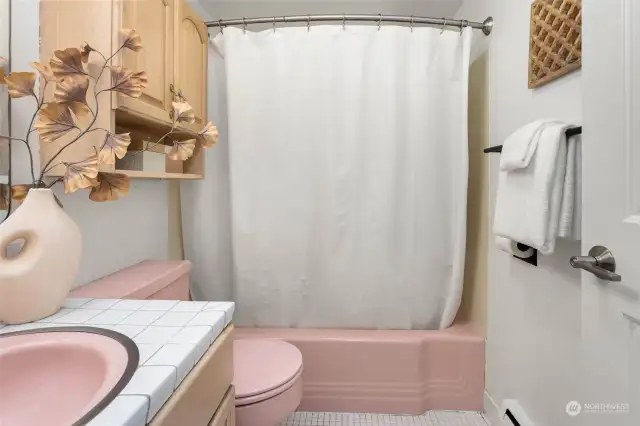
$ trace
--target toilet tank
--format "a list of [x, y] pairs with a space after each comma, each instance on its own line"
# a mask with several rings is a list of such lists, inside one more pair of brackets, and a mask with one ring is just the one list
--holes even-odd
[[192, 265], [190, 261], [154, 261], [148, 260], [124, 269], [73, 290], [69, 296], [73, 298], [90, 298], [131, 299], [180, 300], [189, 301], [189, 275]]

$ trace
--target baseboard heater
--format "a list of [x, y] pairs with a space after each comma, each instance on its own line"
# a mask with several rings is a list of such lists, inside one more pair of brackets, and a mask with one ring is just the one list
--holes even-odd
[[508, 426], [535, 426], [534, 424], [517, 400], [513, 399], [507, 399], [503, 401], [500, 412], [501, 414], [500, 419], [503, 425]]
[[523, 426], [516, 418], [513, 414], [510, 409], [507, 409], [505, 412], [504, 416], [510, 421], [513, 426]]

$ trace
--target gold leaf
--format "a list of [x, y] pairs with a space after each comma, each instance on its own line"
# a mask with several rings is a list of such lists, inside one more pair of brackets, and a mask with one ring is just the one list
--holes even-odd
[[191, 105], [186, 102], [172, 102], [173, 112], [173, 116], [174, 124], [177, 122], [182, 122], [186, 123], [191, 124], [195, 122], [195, 117]]
[[121, 33], [124, 37], [123, 46], [124, 47], [136, 52], [138, 52], [143, 49], [141, 42], [141, 38], [139, 34], [133, 29], [129, 30], [122, 30]]
[[123, 174], [117, 174], [99, 173], [97, 177], [98, 185], [94, 186], [91, 191], [89, 197], [92, 201], [99, 202], [103, 202], [117, 200], [121, 196], [128, 194], [130, 189], [130, 181], [129, 177]]
[[46, 142], [52, 142], [63, 136], [68, 132], [76, 127], [70, 111], [67, 105], [55, 103], [49, 103], [46, 107], [42, 108], [39, 113], [39, 120], [34, 127], [37, 131], [41, 139]]
[[26, 96], [30, 96], [34, 94], [34, 87], [36, 78], [36, 74], [32, 72], [12, 72], [4, 79], [8, 87], [8, 92], [11, 98], [20, 98]]
[[218, 142], [219, 133], [217, 128], [212, 122], [208, 122], [202, 129], [198, 134], [198, 139], [206, 149], [207, 148], [211, 147]]
[[89, 77], [82, 75], [69, 75], [58, 81], [54, 95], [54, 102], [68, 105], [77, 117], [82, 117], [88, 115], [89, 109], [86, 98], [86, 94], [89, 86]]
[[98, 184], [97, 178], [98, 172], [98, 159], [97, 155], [94, 155], [81, 162], [71, 163], [64, 163], [66, 167], [66, 171], [63, 178], [65, 193], [72, 193], [79, 189], [87, 188], [95, 186]]
[[132, 79], [134, 79], [140, 86], [143, 89], [148, 87], [148, 76], [146, 72], [144, 71], [140, 71], [132, 74]]
[[115, 164], [115, 158], [121, 159], [127, 154], [127, 148], [131, 142], [130, 133], [114, 134], [108, 132], [106, 136], [105, 141], [98, 155], [100, 164]]
[[8, 210], [9, 208], [9, 185], [5, 184], [0, 184], [0, 211], [3, 210]]
[[23, 202], [26, 197], [30, 189], [31, 189], [35, 186], [32, 184], [24, 184], [22, 185], [13, 185], [11, 188], [11, 197], [18, 202]]
[[126, 68], [120, 67], [110, 67], [112, 79], [112, 86], [110, 90], [120, 92], [134, 98], [140, 97], [143, 89], [145, 89], [148, 85], [148, 80], [146, 72], [143, 71], [134, 73]]
[[191, 139], [184, 141], [175, 141], [172, 149], [168, 156], [171, 160], [182, 161], [186, 160], [192, 156], [195, 148], [196, 139]]
[[92, 51], [96, 51], [86, 42], [82, 44], [80, 48], [81, 52], [81, 60], [84, 64], [88, 63], [90, 54]]
[[60, 78], [68, 75], [79, 74], [86, 74], [83, 66], [82, 53], [79, 48], [68, 48], [63, 50], [56, 50], [54, 53], [54, 58], [51, 58], [50, 63], [51, 70], [57, 78]]
[[40, 73], [41, 76], [47, 81], [55, 81], [55, 77], [49, 65], [40, 63], [38, 62], [30, 62], [29, 64]]

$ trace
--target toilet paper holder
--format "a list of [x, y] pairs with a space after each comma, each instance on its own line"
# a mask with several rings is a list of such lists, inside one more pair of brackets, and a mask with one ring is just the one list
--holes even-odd
[[[531, 256], [527, 258], [522, 258], [515, 255], [513, 257], [520, 260], [525, 262], [534, 266], [538, 266], [538, 253], [537, 249], [533, 249], [533, 252]], [[522, 251], [526, 251], [530, 249], [531, 247], [521, 243], [517, 243], [517, 245], [518, 249]]]

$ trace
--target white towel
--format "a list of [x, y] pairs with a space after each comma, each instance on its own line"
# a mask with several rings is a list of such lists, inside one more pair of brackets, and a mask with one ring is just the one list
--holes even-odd
[[576, 136], [572, 138], [576, 144], [576, 159], [575, 176], [576, 182], [575, 186], [574, 209], [572, 231], [568, 238], [578, 241], [582, 239], [582, 147], [582, 136]]
[[494, 221], [494, 233], [498, 236], [522, 243], [537, 249], [544, 255], [554, 252], [556, 239], [559, 232], [567, 165], [567, 145], [565, 132], [569, 125], [554, 123], [545, 125], [541, 132], [538, 143], [530, 158], [526, 167], [510, 171], [500, 171]]
[[578, 137], [572, 137], [567, 140], [567, 156], [566, 175], [563, 187], [563, 193], [559, 223], [558, 237], [567, 238], [576, 237], [574, 230], [574, 220], [576, 213], [576, 206], [577, 186], [579, 182], [577, 175], [578, 171], [579, 152], [578, 147]]
[[520, 128], [510, 135], [504, 143], [500, 158], [500, 171], [510, 171], [524, 168], [528, 166], [536, 150], [543, 132], [547, 127], [553, 125], [561, 123], [556, 120], [549, 119], [535, 121]]

